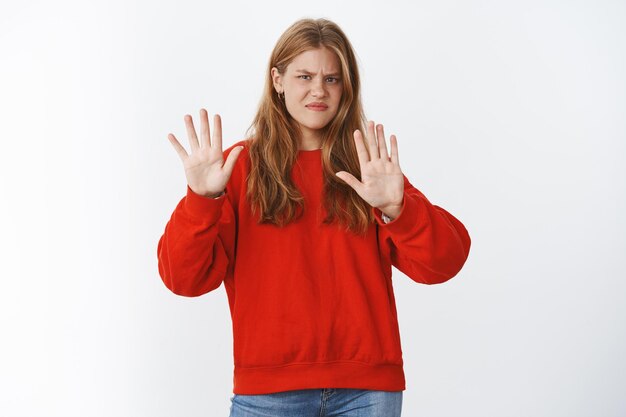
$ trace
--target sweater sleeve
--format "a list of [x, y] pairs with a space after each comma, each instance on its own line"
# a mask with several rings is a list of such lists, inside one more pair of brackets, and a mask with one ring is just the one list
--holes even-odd
[[166, 226], [157, 247], [159, 273], [166, 287], [176, 294], [191, 297], [202, 295], [219, 287], [226, 276], [229, 266], [233, 262], [236, 230], [234, 211], [230, 202], [228, 192], [215, 199], [198, 195], [187, 186], [186, 196], [179, 202]]
[[442, 283], [454, 277], [462, 268], [469, 254], [471, 240], [467, 230], [461, 222], [444, 209], [433, 204], [418, 190], [404, 176], [404, 197], [401, 212], [396, 218], [386, 224], [382, 218], [382, 213], [379, 209], [373, 208], [373, 212], [379, 227], [379, 244], [382, 250], [390, 252], [391, 264], [417, 283], [432, 284]]

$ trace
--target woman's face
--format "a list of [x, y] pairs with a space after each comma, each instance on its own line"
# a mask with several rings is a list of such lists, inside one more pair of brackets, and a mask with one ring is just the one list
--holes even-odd
[[[276, 92], [283, 92], [287, 110], [291, 117], [297, 121], [301, 128], [304, 141], [311, 142], [319, 139], [319, 130], [323, 128], [333, 119], [337, 112], [343, 89], [342, 84], [340, 61], [334, 52], [322, 46], [322, 48], [309, 50], [298, 55], [287, 67], [284, 74], [280, 75], [276, 67], [272, 68], [272, 76]], [[320, 103], [320, 107], [313, 106]]]

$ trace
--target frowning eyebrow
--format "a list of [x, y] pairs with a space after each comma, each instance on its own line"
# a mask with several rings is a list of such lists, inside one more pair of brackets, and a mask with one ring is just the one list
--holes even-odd
[[[316, 74], [303, 69], [297, 69], [296, 72], [303, 73], [309, 75], [314, 75]], [[324, 76], [339, 76], [342, 74], [335, 72], [333, 73], [327, 74]]]

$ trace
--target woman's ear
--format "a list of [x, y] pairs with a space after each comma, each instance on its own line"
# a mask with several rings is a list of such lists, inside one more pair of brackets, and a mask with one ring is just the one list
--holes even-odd
[[281, 93], [283, 92], [282, 79], [281, 75], [276, 67], [271, 68], [271, 75], [273, 83], [274, 89], [275, 87], [276, 92]]

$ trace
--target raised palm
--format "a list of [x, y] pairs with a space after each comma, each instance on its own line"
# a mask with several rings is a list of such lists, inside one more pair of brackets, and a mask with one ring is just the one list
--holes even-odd
[[191, 116], [186, 114], [184, 118], [191, 150], [190, 156], [172, 133], [168, 134], [168, 138], [182, 160], [189, 188], [197, 194], [208, 197], [216, 196], [224, 190], [231, 175], [236, 160], [242, 149], [240, 146], [233, 149], [224, 163], [222, 147], [222, 139], [221, 118], [217, 113], [214, 117], [214, 123], [215, 131], [211, 140], [208, 116], [206, 109], [200, 109], [201, 136], [198, 140]]
[[354, 133], [355, 144], [359, 160], [361, 175], [360, 181], [348, 172], [342, 171], [335, 174], [350, 185], [366, 202], [393, 217], [397, 216], [402, 206], [404, 187], [404, 177], [399, 165], [397, 140], [394, 134], [390, 136], [391, 151], [391, 157], [388, 153], [382, 124], [377, 126], [378, 140], [374, 131], [375, 123], [370, 120], [367, 127], [367, 150], [361, 133], [358, 129]]

